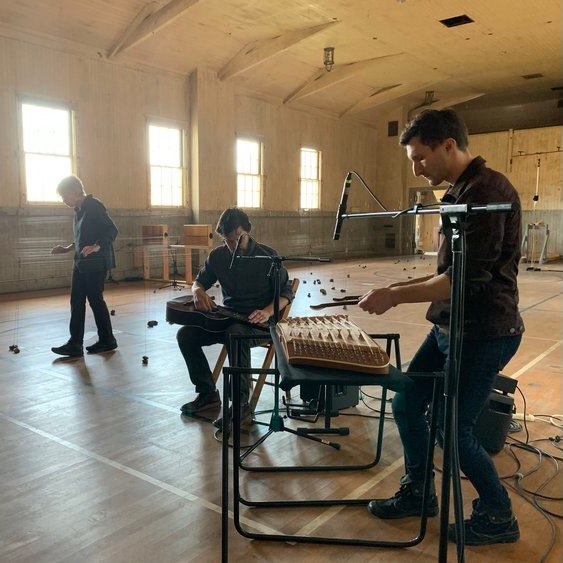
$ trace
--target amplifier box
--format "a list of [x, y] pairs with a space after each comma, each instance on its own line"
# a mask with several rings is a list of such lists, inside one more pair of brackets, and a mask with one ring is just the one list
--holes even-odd
[[514, 399], [505, 394], [493, 391], [490, 395], [477, 420], [474, 431], [475, 436], [486, 450], [492, 453], [497, 453], [503, 449], [508, 434], [514, 406]]
[[332, 404], [332, 412], [355, 406], [359, 403], [359, 386], [350, 386], [338, 385], [328, 386], [328, 391], [325, 388], [327, 386], [313, 383], [300, 384], [300, 397], [305, 403], [310, 403], [311, 407], [320, 412], [324, 411], [326, 396], [327, 391]]

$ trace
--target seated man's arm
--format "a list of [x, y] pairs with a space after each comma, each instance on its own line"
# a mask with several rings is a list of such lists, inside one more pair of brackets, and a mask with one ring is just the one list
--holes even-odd
[[[267, 322], [274, 313], [274, 301], [273, 301], [262, 309], [258, 309], [252, 312], [248, 317], [249, 321], [252, 323], [262, 323]], [[289, 299], [285, 297], [279, 297], [279, 312], [289, 303]]]
[[213, 310], [214, 306], [214, 302], [206, 292], [206, 288], [197, 280], [192, 283], [192, 289], [193, 301], [195, 309], [201, 311], [209, 311]]

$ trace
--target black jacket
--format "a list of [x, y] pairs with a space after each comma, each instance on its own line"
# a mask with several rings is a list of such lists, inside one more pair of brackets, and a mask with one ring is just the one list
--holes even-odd
[[[277, 255], [276, 251], [268, 246], [259, 244], [250, 238], [248, 247], [242, 258], [235, 258], [226, 244], [216, 247], [210, 253], [196, 278], [207, 290], [217, 281], [220, 283], [223, 297], [223, 305], [243, 314], [248, 314], [257, 309], [262, 309], [272, 302], [274, 298], [274, 272], [271, 268], [273, 262], [268, 257]], [[292, 301], [293, 296], [286, 269], [282, 267], [280, 274], [280, 296]], [[261, 256], [264, 258], [248, 259], [252, 256]]]
[[[80, 206], [75, 208], [75, 214], [73, 227], [75, 248], [74, 261], [76, 267], [82, 272], [96, 272], [109, 270], [115, 268], [115, 255], [112, 242], [117, 238], [118, 230], [102, 202], [91, 195], [87, 195]], [[85, 257], [81, 255], [81, 251], [85, 246], [100, 244], [100, 251]]]

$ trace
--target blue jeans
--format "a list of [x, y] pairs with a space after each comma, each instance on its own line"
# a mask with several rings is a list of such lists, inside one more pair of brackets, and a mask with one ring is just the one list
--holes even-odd
[[[502, 509], [510, 508], [510, 501], [506, 490], [500, 481], [492, 459], [473, 434], [475, 423], [491, 392], [496, 377], [516, 352], [521, 342], [521, 334], [483, 341], [464, 341], [461, 350], [458, 398], [458, 444], [461, 469], [477, 491], [482, 504], [487, 507]], [[404, 449], [405, 469], [413, 481], [423, 481], [429, 436], [429, 429], [426, 415], [432, 396], [432, 379], [415, 379], [409, 383], [403, 392], [397, 393], [393, 399], [392, 408]], [[445, 370], [449, 349], [449, 334], [435, 326], [431, 330], [411, 361], [407, 372], [437, 372]]]

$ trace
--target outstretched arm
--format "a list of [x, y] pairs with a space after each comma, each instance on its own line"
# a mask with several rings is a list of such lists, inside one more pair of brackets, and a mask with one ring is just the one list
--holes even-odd
[[360, 308], [371, 314], [382, 314], [394, 306], [404, 303], [408, 303], [431, 302], [449, 299], [451, 295], [451, 288], [450, 277], [446, 274], [440, 274], [436, 276], [428, 276], [391, 285], [387, 287], [370, 290], [369, 292], [362, 296], [358, 304]]

